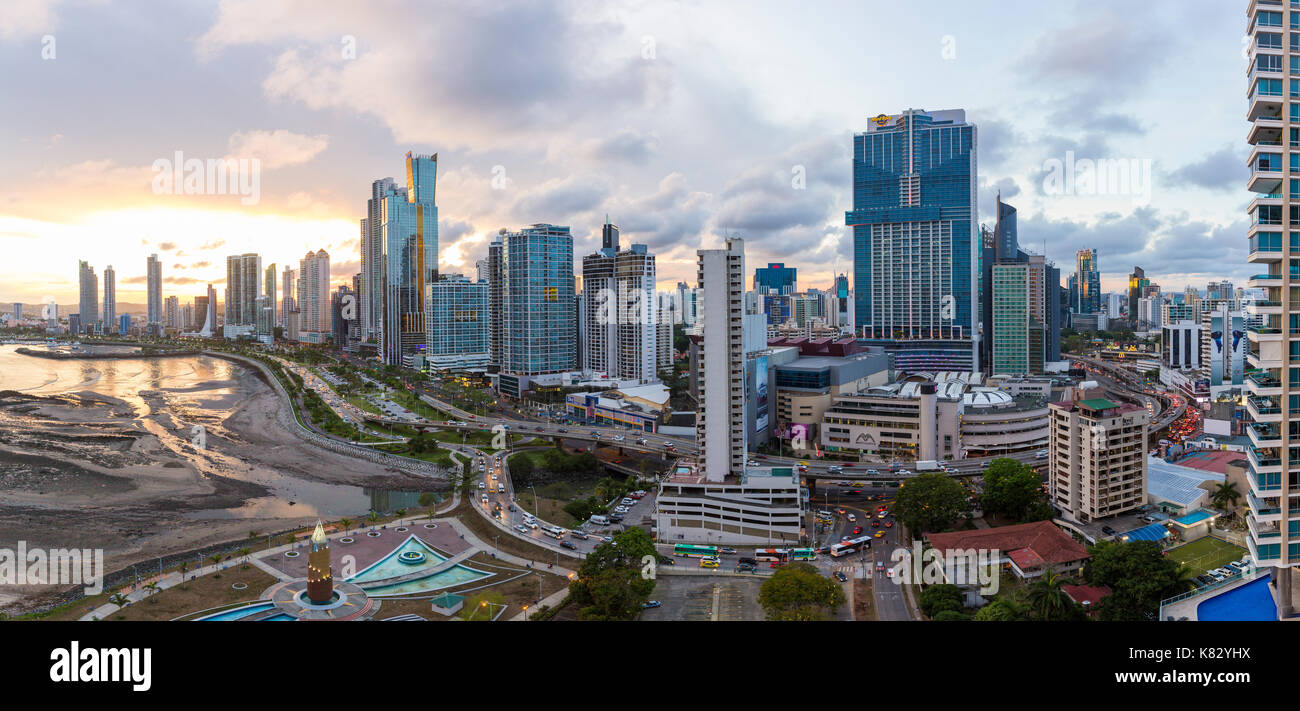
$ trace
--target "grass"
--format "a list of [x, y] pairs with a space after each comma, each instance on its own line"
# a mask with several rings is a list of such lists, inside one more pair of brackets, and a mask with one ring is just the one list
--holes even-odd
[[[477, 499], [462, 499], [461, 503], [449, 515], [457, 518], [481, 541], [487, 546], [492, 547], [498, 546], [503, 551], [539, 563], [544, 567], [548, 563], [554, 563], [556, 559], [556, 551], [529, 543], [496, 527], [484, 519], [481, 514], [471, 509]], [[566, 550], [560, 554], [560, 564], [572, 570], [580, 561], [574, 556], [570, 556]]]
[[[113, 620], [152, 621], [169, 620], [201, 610], [243, 602], [254, 602], [262, 592], [276, 582], [275, 578], [256, 567], [250, 565], [247, 570], [242, 569], [241, 564], [232, 559], [229, 567], [217, 577], [211, 574], [187, 581], [182, 585], [174, 586], [110, 614], [106, 619]], [[237, 582], [247, 583], [247, 589], [236, 590], [231, 586]]]
[[1194, 575], [1200, 575], [1209, 570], [1224, 566], [1228, 563], [1242, 558], [1246, 553], [1245, 549], [1208, 536], [1171, 549], [1166, 554], [1171, 558], [1183, 563], [1192, 569]]
[[525, 510], [533, 514], [544, 521], [552, 522], [558, 525], [571, 528], [579, 522], [562, 508], [571, 500], [567, 499], [548, 498], [539, 494], [535, 499], [530, 489], [522, 489], [515, 492], [515, 502]]
[[[495, 573], [499, 576], [491, 580], [510, 580], [503, 583], [483, 587], [483, 581], [475, 581], [429, 594], [455, 593], [466, 598], [466, 604], [485, 592], [491, 600], [504, 602], [507, 606], [501, 616], [502, 620], [509, 619], [522, 612], [522, 606], [527, 604], [531, 615], [539, 590], [539, 578], [542, 599], [566, 587], [569, 582], [563, 577], [540, 570], [531, 570], [495, 559], [483, 553], [478, 553], [465, 562], [468, 566]], [[429, 599], [383, 599], [377, 620], [404, 614], [414, 614], [426, 620], [443, 621], [451, 619], [432, 612]], [[481, 612], [476, 619], [486, 620], [486, 612]], [[491, 613], [496, 614], [501, 608], [493, 607]]]

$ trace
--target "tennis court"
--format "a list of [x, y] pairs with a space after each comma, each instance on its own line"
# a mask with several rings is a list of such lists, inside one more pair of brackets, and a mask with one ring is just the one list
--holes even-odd
[[1168, 556], [1189, 566], [1193, 571], [1194, 575], [1200, 575], [1209, 570], [1224, 566], [1228, 563], [1240, 559], [1246, 554], [1246, 550], [1212, 537], [1208, 536], [1169, 550]]

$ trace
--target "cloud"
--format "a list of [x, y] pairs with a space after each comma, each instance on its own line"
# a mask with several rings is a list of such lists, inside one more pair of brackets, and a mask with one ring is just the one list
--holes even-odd
[[52, 32], [57, 29], [58, 24], [54, 6], [59, 5], [59, 0], [24, 0], [20, 2], [6, 3], [4, 11], [0, 13], [0, 39], [13, 40], [29, 35]]
[[1167, 174], [1167, 181], [1170, 185], [1196, 187], [1222, 191], [1243, 189], [1249, 173], [1244, 154], [1230, 144], [1217, 151], [1207, 154], [1200, 160], [1187, 164]]
[[260, 131], [238, 132], [229, 137], [228, 141], [229, 153], [227, 158], [242, 159], [260, 159], [262, 169], [273, 170], [280, 167], [306, 163], [325, 150], [329, 142], [328, 136], [323, 135], [309, 136], [280, 129], [273, 131]]

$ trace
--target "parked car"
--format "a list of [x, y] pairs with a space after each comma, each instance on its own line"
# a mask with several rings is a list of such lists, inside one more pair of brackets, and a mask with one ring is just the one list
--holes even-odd
[[643, 603], [642, 608], [644, 609], [648, 609], [661, 607], [661, 602], [659, 601], [651, 600]]
[[847, 576], [842, 572], [838, 570], [833, 572], [834, 577], [840, 582], [842, 583], [847, 581]]
[[1105, 535], [1111, 536], [1116, 535], [1116, 531], [1109, 526], [1103, 526], [1102, 531]]

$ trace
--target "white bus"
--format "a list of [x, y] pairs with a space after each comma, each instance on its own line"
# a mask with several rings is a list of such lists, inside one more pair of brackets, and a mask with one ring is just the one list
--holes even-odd
[[541, 528], [545, 534], [553, 538], [558, 540], [562, 539], [566, 531], [563, 528], [546, 526]]
[[833, 557], [839, 557], [860, 551], [865, 548], [869, 548], [871, 544], [871, 536], [863, 536], [832, 545], [830, 549], [830, 555]]

